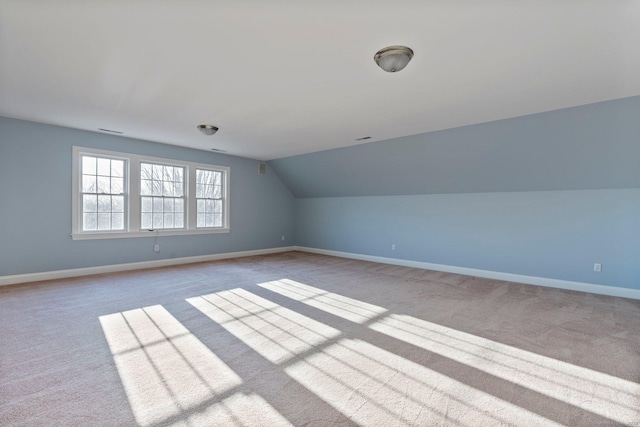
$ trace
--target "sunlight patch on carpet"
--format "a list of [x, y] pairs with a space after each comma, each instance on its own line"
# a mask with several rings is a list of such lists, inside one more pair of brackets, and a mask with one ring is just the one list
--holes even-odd
[[[376, 331], [482, 371], [486, 373], [566, 403], [621, 423], [637, 423], [638, 402], [640, 402], [640, 385], [636, 383], [527, 351], [410, 316], [391, 313], [381, 308], [375, 313], [384, 313], [368, 327]], [[333, 301], [347, 298], [327, 291], [287, 279], [258, 284], [272, 291], [346, 319], [362, 324], [361, 319], [353, 319], [336, 309]], [[367, 303], [348, 298], [353, 306]], [[316, 299], [320, 297], [331, 297], [331, 302], [325, 299], [320, 305]]]
[[285, 368], [285, 372], [339, 411], [360, 425], [395, 425], [409, 426], [442, 424], [464, 426], [475, 426], [483, 423], [489, 425], [558, 425], [548, 419], [510, 403], [361, 340], [353, 339], [344, 339]]
[[204, 409], [180, 420], [176, 425], [193, 427], [197, 426], [208, 427], [216, 426], [233, 427], [265, 426], [276, 427], [293, 427], [293, 425], [261, 397], [255, 394], [248, 394], [237, 392], [224, 399], [219, 402], [212, 404]]
[[372, 329], [438, 354], [540, 393], [622, 423], [638, 422], [638, 404], [640, 397], [640, 385], [612, 376], [517, 348], [406, 315], [392, 314], [371, 325]]
[[206, 407], [220, 395], [243, 383], [240, 377], [193, 335], [162, 306], [157, 305], [101, 316], [99, 319], [135, 417], [140, 425], [147, 426], [174, 418], [179, 418], [184, 412], [201, 406]]
[[385, 308], [370, 304], [354, 299], [317, 288], [288, 279], [283, 279], [274, 281], [257, 284], [259, 286], [288, 297], [294, 300], [299, 301], [311, 306], [356, 323], [362, 324], [387, 312]]
[[397, 355], [361, 340], [343, 338], [340, 331], [323, 324], [242, 289], [236, 289], [188, 299], [191, 304], [268, 360], [282, 367], [287, 374], [328, 404], [355, 422], [362, 425], [429, 425], [446, 422], [451, 425], [474, 426], [479, 423], [502, 424], [514, 423], [524, 425], [557, 425], [551, 420]]
[[240, 288], [187, 299], [187, 301], [207, 316], [273, 363], [281, 363], [291, 359], [302, 353], [312, 350], [316, 346], [340, 335], [340, 331], [288, 309]]

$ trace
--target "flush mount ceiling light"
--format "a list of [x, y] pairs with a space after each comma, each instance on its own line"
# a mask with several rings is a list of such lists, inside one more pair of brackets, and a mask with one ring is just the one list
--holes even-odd
[[209, 135], [209, 136], [213, 135], [218, 131], [218, 127], [211, 125], [207, 125], [203, 124], [197, 126], [198, 130], [204, 134], [205, 135]]
[[396, 46], [387, 47], [380, 50], [374, 55], [374, 60], [384, 71], [391, 72], [398, 72], [405, 68], [414, 55], [413, 50], [405, 46]]

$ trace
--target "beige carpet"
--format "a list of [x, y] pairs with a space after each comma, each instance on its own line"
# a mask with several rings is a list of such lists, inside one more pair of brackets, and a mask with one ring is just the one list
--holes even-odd
[[13, 286], [0, 288], [0, 425], [5, 426], [352, 426], [492, 426], [497, 425], [640, 426], [640, 301], [636, 301], [295, 252], [283, 254]]

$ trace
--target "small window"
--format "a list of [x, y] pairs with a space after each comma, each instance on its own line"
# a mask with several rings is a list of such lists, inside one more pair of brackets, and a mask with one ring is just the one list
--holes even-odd
[[141, 229], [180, 229], [185, 227], [185, 220], [184, 215], [185, 209], [184, 186], [185, 167], [147, 163], [142, 162], [140, 166], [141, 176], [140, 187], [141, 201]]
[[81, 155], [81, 194], [82, 204], [81, 231], [124, 231], [126, 227], [125, 220], [126, 215], [125, 198], [125, 160], [99, 156]]
[[196, 169], [196, 189], [197, 209], [196, 213], [197, 217], [197, 228], [214, 228], [223, 227], [224, 223], [224, 213], [223, 204], [224, 200], [223, 183], [223, 173], [220, 171], [200, 169]]

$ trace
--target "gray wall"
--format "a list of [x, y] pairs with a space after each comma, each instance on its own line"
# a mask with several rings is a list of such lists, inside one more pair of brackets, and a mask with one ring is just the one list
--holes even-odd
[[[550, 112], [275, 160], [270, 162], [296, 197], [296, 244], [302, 246], [455, 266], [638, 289], [640, 282], [640, 96]], [[593, 263], [602, 263], [602, 273], [593, 272]], [[391, 252], [391, 243], [397, 244], [397, 250]]]
[[[517, 274], [640, 289], [640, 189], [533, 192], [320, 198], [296, 199], [296, 243], [301, 246]], [[593, 272], [593, 263], [602, 263], [602, 273]], [[396, 251], [391, 250], [391, 244], [396, 244]]]
[[[269, 167], [266, 175], [258, 175], [258, 162], [253, 160], [131, 139], [0, 117], [0, 276], [94, 266], [279, 247], [293, 245], [294, 198], [288, 189]], [[153, 237], [73, 241], [71, 237], [72, 149], [73, 145], [225, 166], [230, 166], [230, 213], [231, 233], [223, 234], [160, 237], [161, 253], [153, 253]], [[282, 234], [287, 238], [281, 242]]]

